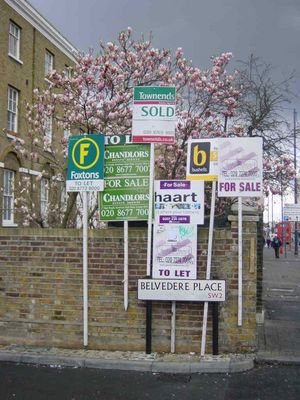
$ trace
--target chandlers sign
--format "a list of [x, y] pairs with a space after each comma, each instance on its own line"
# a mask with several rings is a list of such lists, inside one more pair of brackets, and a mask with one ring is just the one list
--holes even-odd
[[187, 173], [186, 178], [189, 180], [217, 181], [218, 177], [218, 139], [188, 139], [187, 162]]
[[175, 128], [177, 120], [176, 115], [176, 91], [175, 87], [135, 87], [134, 90], [133, 113], [132, 126], [132, 138], [133, 142], [144, 143], [165, 143], [172, 144], [175, 140]]
[[244, 197], [258, 197], [262, 196], [262, 178], [263, 174], [262, 157], [262, 138], [256, 137], [252, 138], [219, 138], [219, 171], [218, 194], [221, 197], [241, 196]]
[[[150, 144], [129, 144], [127, 145], [109, 145], [105, 146], [105, 190], [99, 194], [99, 202], [100, 220], [105, 221], [148, 220], [149, 194], [150, 153]], [[119, 141], [112, 138], [110, 142], [115, 142], [119, 143]]]
[[176, 301], [198, 301], [221, 302], [225, 301], [225, 280], [179, 280], [153, 279], [140, 279], [138, 282], [138, 299], [143, 300], [153, 300]]
[[153, 265], [152, 276], [153, 278], [182, 279], [196, 279], [197, 275], [197, 225], [175, 225], [171, 224], [157, 225], [155, 223], [153, 234]]
[[161, 180], [159, 181], [154, 181], [154, 188], [155, 222], [158, 224], [167, 224], [171, 223], [176, 224], [204, 224], [204, 183], [184, 180]]
[[68, 153], [68, 160], [67, 183], [66, 188], [68, 192], [98, 191], [102, 191], [104, 187], [104, 135], [87, 135], [83, 136], [74, 136], [69, 138]]

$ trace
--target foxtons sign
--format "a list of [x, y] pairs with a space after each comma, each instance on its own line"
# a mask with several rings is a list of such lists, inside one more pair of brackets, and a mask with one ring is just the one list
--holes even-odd
[[84, 136], [74, 136], [69, 138], [68, 155], [67, 189], [68, 192], [97, 191], [102, 191], [104, 187], [103, 175], [104, 176], [103, 170], [104, 168], [104, 135], [88, 135]]
[[132, 141], [138, 143], [174, 143], [175, 139], [176, 112], [175, 108], [176, 102], [176, 92], [175, 87], [135, 87], [134, 90], [133, 115], [132, 126]]

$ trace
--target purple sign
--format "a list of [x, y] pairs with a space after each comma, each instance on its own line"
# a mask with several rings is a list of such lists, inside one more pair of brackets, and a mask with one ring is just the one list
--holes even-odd
[[190, 189], [191, 187], [191, 181], [186, 181], [174, 180], [170, 181], [166, 180], [161, 180], [160, 183], [160, 189], [167, 189], [165, 190], [174, 189]]
[[159, 216], [159, 222], [160, 224], [173, 223], [179, 224], [181, 223], [186, 224], [190, 223], [190, 216], [183, 216], [185, 215], [180, 216], [162, 215], [164, 216]]

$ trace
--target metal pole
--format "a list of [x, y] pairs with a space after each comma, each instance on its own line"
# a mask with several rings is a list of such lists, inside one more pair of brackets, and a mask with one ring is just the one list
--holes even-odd
[[[154, 143], [150, 143], [150, 164], [149, 187], [149, 197], [148, 220], [148, 228], [147, 249], [147, 278], [151, 278], [152, 239], [152, 218], [153, 198], [154, 164]], [[151, 354], [152, 348], [152, 300], [147, 300], [146, 303], [146, 354]]]
[[[206, 275], [206, 279], [210, 279], [211, 271], [211, 262], [213, 238], [214, 218], [215, 207], [216, 191], [216, 183], [214, 180], [212, 183], [212, 194], [211, 201], [210, 220], [209, 228], [208, 247], [207, 262]], [[202, 333], [201, 344], [201, 356], [205, 355], [206, 340], [207, 324], [208, 306], [208, 302], [204, 302], [203, 319]]]
[[238, 198], [238, 326], [242, 326], [242, 310], [243, 304], [242, 297], [243, 289], [242, 285], [243, 281], [243, 263], [242, 242], [243, 238], [242, 237], [242, 198], [240, 195]]
[[213, 347], [213, 355], [218, 355], [219, 351], [218, 350], [218, 336], [219, 328], [218, 313], [219, 315], [218, 309], [219, 303], [217, 302], [213, 302], [212, 305], [212, 322], [213, 320], [212, 329], [212, 335], [213, 341], [212, 339]]
[[83, 194], [83, 337], [84, 347], [88, 347], [88, 192], [84, 191]]
[[124, 308], [126, 312], [128, 308], [128, 221], [124, 221], [124, 282], [123, 280], [124, 286]]
[[175, 349], [176, 333], [176, 301], [172, 301], [171, 316], [171, 353], [175, 353]]
[[272, 192], [272, 196], [271, 209], [271, 216], [272, 222], [271, 229], [271, 233], [274, 233], [273, 217], [273, 194]]
[[150, 277], [151, 271], [151, 248], [152, 240], [151, 242], [152, 232], [152, 219], [153, 197], [153, 192], [154, 170], [154, 143], [150, 143], [150, 166], [149, 187], [149, 199], [148, 220], [148, 230], [147, 251], [147, 277]]
[[[296, 118], [297, 116], [296, 111], [294, 108], [293, 116], [293, 120], [294, 130], [293, 128], [294, 136], [294, 166], [296, 172], [297, 170], [297, 157], [296, 138]], [[294, 254], [297, 255], [298, 255], [298, 224], [299, 223], [295, 222], [295, 247]], [[297, 186], [297, 172], [295, 177], [294, 184], [294, 203], [296, 204], [298, 203], [297, 198], [298, 196], [297, 191], [298, 193]]]

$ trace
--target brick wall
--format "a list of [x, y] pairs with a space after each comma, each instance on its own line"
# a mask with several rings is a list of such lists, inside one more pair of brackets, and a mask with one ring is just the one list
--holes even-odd
[[[1, 228], [0, 233], [0, 343], [18, 343], [73, 347], [82, 347], [82, 243], [80, 230]], [[146, 276], [146, 240], [147, 230], [143, 228], [129, 228], [129, 309], [125, 311], [123, 305], [123, 228], [110, 228], [103, 230], [94, 230], [89, 232], [89, 347], [96, 349], [145, 350], [145, 304], [137, 299], [137, 280]], [[255, 217], [246, 217], [243, 226], [244, 241], [243, 245], [244, 255], [244, 300], [243, 327], [237, 327], [237, 217], [231, 217], [231, 226], [215, 229], [215, 235], [212, 271], [213, 277], [226, 280], [226, 302], [220, 305], [219, 314], [219, 339], [220, 353], [254, 351], [256, 346], [256, 226]], [[203, 303], [190, 303], [178, 302], [176, 309], [176, 352], [200, 351]], [[169, 352], [170, 348], [171, 306], [170, 302], [153, 302], [153, 311], [152, 350]], [[205, 279], [207, 240], [207, 229], [201, 228], [198, 232], [198, 279]], [[207, 352], [211, 354], [211, 317], [209, 308]]]

